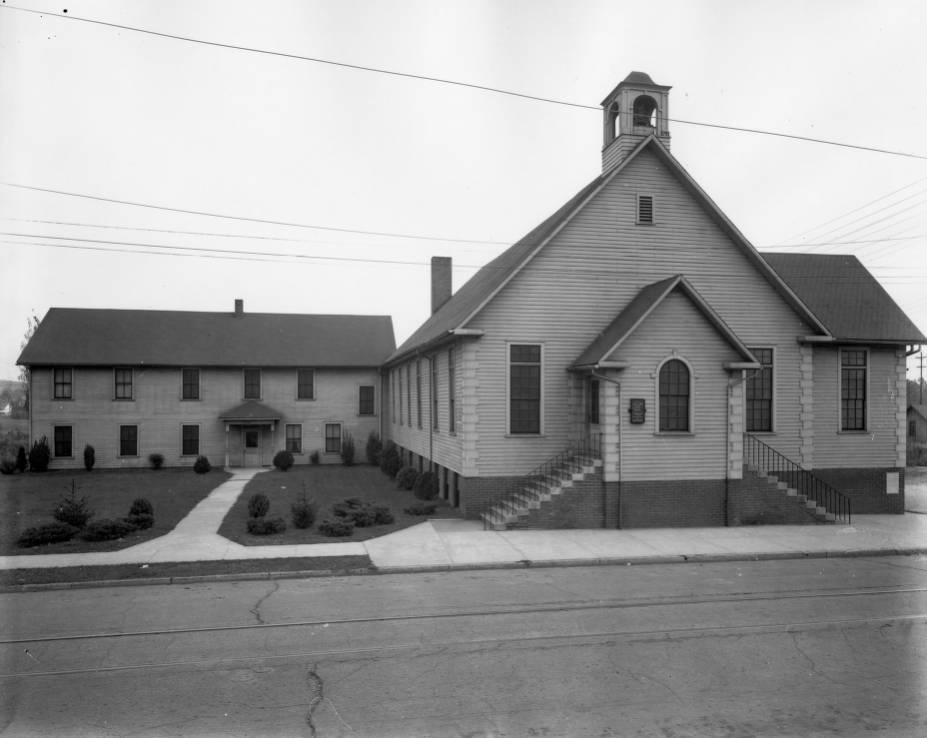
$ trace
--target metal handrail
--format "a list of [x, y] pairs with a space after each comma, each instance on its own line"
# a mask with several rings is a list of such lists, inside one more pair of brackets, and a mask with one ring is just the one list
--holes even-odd
[[744, 433], [744, 461], [756, 470], [766, 475], [773, 475], [807, 498], [814, 500], [817, 506], [822, 507], [839, 522], [851, 523], [851, 500], [824, 481], [751, 434]]
[[507, 492], [502, 498], [486, 507], [481, 513], [485, 530], [487, 523], [484, 515], [498, 505], [514, 505], [513, 499], [515, 495], [524, 490], [525, 486], [533, 481], [541, 480], [553, 483], [562, 480], [562, 473], [566, 467], [573, 464], [577, 458], [586, 457], [595, 459], [600, 458], [601, 450], [601, 434], [592, 434], [569, 444], [565, 450], [546, 460], [526, 474], [519, 477], [518, 481], [513, 484], [514, 490]]

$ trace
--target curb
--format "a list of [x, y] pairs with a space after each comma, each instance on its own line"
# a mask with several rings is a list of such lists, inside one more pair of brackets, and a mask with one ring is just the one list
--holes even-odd
[[638, 557], [601, 557], [597, 558], [522, 560], [503, 562], [476, 562], [472, 563], [396, 566], [371, 566], [366, 568], [309, 570], [163, 577], [10, 585], [0, 587], [0, 593], [51, 591], [108, 587], [146, 586], [196, 584], [213, 582], [303, 579], [343, 576], [363, 576], [497, 570], [583, 567], [592, 566], [631, 566], [694, 563], [720, 563], [809, 559], [863, 558], [891, 556], [906, 556], [927, 555], [927, 547], [914, 547], [828, 551], [763, 552], [751, 554], [726, 553], [718, 554], [680, 554]]

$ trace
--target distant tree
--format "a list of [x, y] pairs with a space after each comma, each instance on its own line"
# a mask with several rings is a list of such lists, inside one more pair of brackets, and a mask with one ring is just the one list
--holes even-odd
[[[28, 416], [29, 404], [30, 371], [28, 366], [20, 366], [19, 379], [23, 386], [25, 394], [25, 401], [22, 410]], [[24, 334], [24, 337], [20, 345], [21, 350], [25, 348], [37, 329], [40, 323], [39, 319], [33, 314], [27, 318], [27, 328]]]
[[919, 380], [907, 379], [907, 405], [912, 405], [927, 404], [927, 386], [923, 386], [923, 393], [921, 390], [921, 385]]

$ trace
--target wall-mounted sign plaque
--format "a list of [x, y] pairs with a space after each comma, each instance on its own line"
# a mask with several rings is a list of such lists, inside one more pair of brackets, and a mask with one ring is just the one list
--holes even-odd
[[645, 422], [646, 408], [646, 403], [644, 398], [632, 398], [630, 401], [629, 414], [630, 412], [630, 422], [633, 424], [642, 424]]

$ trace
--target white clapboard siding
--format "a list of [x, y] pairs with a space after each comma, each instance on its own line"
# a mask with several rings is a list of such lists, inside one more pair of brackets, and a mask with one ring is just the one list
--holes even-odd
[[[469, 325], [486, 332], [480, 341], [479, 466], [481, 475], [521, 473], [560, 451], [571, 436], [565, 419], [571, 416], [568, 367], [644, 286], [682, 272], [747, 346], [771, 346], [776, 348], [776, 433], [763, 439], [794, 459], [799, 452], [799, 348], [796, 338], [812, 331], [656, 157], [645, 150], [579, 213], [499, 295]], [[507, 435], [506, 420], [506, 341], [544, 343], [544, 437], [514, 438]], [[635, 225], [636, 196], [640, 193], [654, 196], [654, 225]]]

